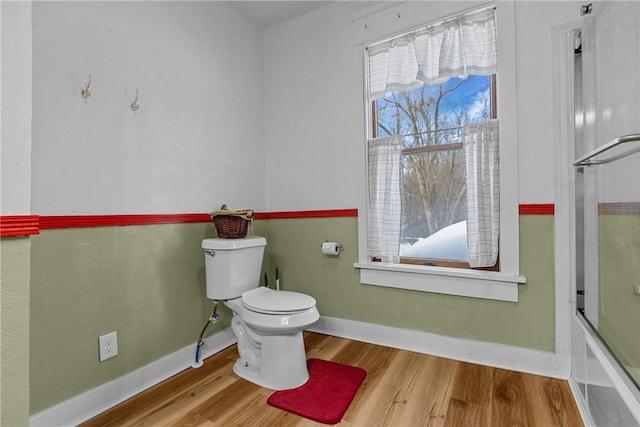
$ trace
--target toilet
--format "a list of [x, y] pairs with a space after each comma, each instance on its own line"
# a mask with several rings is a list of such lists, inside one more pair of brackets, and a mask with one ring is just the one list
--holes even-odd
[[266, 239], [257, 235], [238, 239], [209, 238], [201, 241], [205, 256], [206, 292], [208, 299], [222, 301], [233, 313], [231, 325], [238, 342], [239, 358], [234, 365], [233, 370], [237, 375], [253, 383], [274, 390], [282, 390], [294, 388], [303, 384], [309, 379], [302, 331], [318, 320], [319, 316], [315, 299], [308, 295], [296, 292], [274, 290], [259, 285], [262, 262]]

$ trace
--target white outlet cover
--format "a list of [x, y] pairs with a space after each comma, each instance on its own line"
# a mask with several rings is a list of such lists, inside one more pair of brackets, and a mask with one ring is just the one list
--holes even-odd
[[117, 334], [117, 330], [99, 337], [99, 361], [101, 362], [116, 356], [118, 353]]

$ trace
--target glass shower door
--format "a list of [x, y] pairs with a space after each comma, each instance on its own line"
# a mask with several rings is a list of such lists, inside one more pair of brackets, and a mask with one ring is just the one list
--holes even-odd
[[583, 154], [575, 162], [583, 187], [582, 230], [576, 231], [584, 237], [581, 247], [584, 264], [582, 274], [577, 274], [584, 282], [584, 316], [637, 386], [640, 384], [640, 2], [613, 1], [595, 3], [593, 13], [582, 30], [584, 123]]

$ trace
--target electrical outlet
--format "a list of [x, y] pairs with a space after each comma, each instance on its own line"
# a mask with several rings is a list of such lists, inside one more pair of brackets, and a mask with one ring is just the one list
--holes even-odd
[[113, 357], [118, 354], [117, 331], [112, 332], [99, 337], [99, 361], [101, 362]]

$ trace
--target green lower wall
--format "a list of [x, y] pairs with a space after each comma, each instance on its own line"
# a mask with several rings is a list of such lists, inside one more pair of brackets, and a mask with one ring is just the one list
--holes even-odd
[[[169, 224], [163, 225], [46, 230], [32, 239], [31, 300], [31, 410], [33, 414], [128, 373], [195, 342], [212, 306], [205, 293], [204, 258], [200, 247], [201, 239], [215, 235], [211, 224]], [[277, 219], [254, 222], [255, 234], [266, 236], [268, 243], [263, 269], [273, 277], [273, 266], [280, 266], [282, 289], [304, 292], [314, 296], [322, 315], [413, 329], [451, 336], [551, 351], [554, 345], [553, 216], [523, 216], [521, 220], [521, 273], [527, 277], [527, 284], [520, 287], [518, 304], [361, 285], [358, 270], [352, 266], [357, 260], [357, 218]], [[98, 335], [118, 330], [119, 356], [102, 363], [98, 362]], [[343, 243], [343, 250], [338, 258], [322, 256], [320, 246], [325, 239]], [[208, 331], [212, 333], [229, 326], [230, 312], [222, 307], [223, 319]]]
[[0, 239], [0, 401], [0, 426], [27, 426], [29, 421], [29, 310], [30, 268], [30, 238], [26, 237]]
[[[357, 218], [270, 220], [268, 227], [268, 248], [272, 262], [280, 264], [282, 288], [312, 294], [317, 300], [317, 307], [322, 315], [416, 330], [457, 337], [550, 351], [555, 349], [555, 312], [553, 216], [521, 216], [520, 223], [520, 241], [521, 274], [527, 277], [527, 284], [519, 287], [519, 303], [513, 303], [363, 285], [359, 281], [359, 271], [352, 266], [358, 259]], [[321, 254], [320, 245], [324, 240], [337, 241], [344, 245], [339, 258], [327, 257]]]
[[[211, 312], [212, 302], [206, 298], [204, 260], [200, 240], [216, 235], [211, 223], [178, 224], [45, 230], [32, 239], [31, 310], [31, 410], [33, 414], [128, 373], [180, 349], [195, 343]], [[118, 331], [118, 356], [103, 362], [98, 362], [98, 336], [112, 331]], [[226, 307], [220, 307], [221, 320], [207, 329], [207, 336], [230, 326], [230, 313]], [[261, 227], [255, 224], [256, 233]]]

